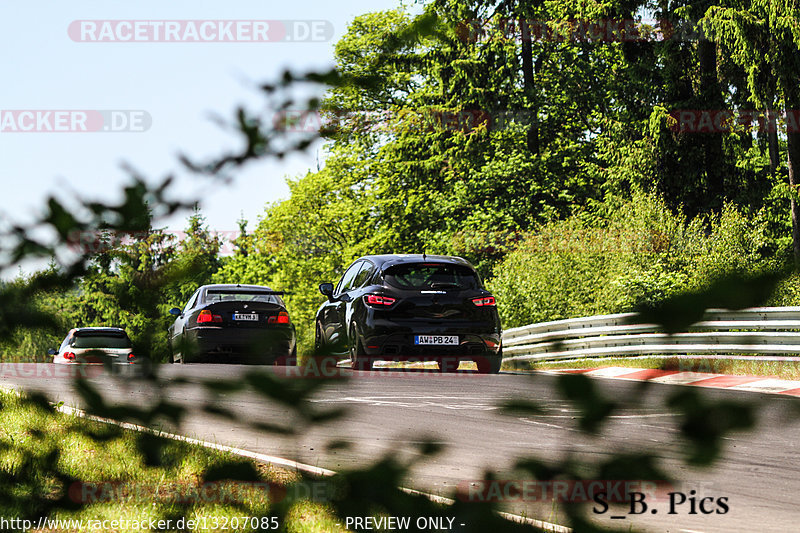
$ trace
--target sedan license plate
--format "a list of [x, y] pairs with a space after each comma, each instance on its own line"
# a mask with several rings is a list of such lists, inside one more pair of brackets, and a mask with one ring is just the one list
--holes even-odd
[[414, 340], [415, 345], [459, 345], [459, 340], [458, 336], [452, 335], [453, 336], [443, 335], [416, 335]]
[[237, 321], [258, 321], [258, 313], [234, 313], [233, 319]]

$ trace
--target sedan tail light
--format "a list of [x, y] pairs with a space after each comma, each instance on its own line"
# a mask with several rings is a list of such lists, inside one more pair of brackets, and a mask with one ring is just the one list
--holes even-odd
[[391, 297], [373, 294], [368, 294], [366, 297], [366, 303], [370, 305], [381, 307], [387, 307], [393, 305], [397, 299]]
[[269, 324], [290, 324], [290, 320], [289, 317], [288, 312], [284, 311], [280, 311], [277, 316], [271, 316], [267, 319]]
[[199, 314], [197, 318], [197, 323], [222, 323], [222, 318], [220, 315], [216, 315], [212, 314], [210, 310], [202, 310]]
[[65, 352], [63, 355], [64, 358], [68, 360], [75, 360], [76, 358], [76, 357], [75, 353], [71, 352]]
[[496, 302], [494, 296], [490, 296], [486, 297], [474, 298], [472, 300], [473, 304], [480, 307], [491, 306], [491, 307], [496, 306]]
[[136, 358], [134, 354], [133, 353], [129, 353], [127, 356], [128, 363], [129, 362], [133, 362], [135, 359]]

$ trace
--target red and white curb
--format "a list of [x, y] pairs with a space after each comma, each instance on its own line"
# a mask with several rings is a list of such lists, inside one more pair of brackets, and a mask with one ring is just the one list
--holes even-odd
[[605, 367], [592, 369], [568, 369], [548, 370], [540, 371], [548, 374], [578, 373], [593, 377], [620, 379], [678, 385], [685, 385], [765, 393], [779, 394], [800, 397], [800, 381], [785, 380], [755, 376], [730, 375], [672, 370], [644, 369], [636, 369], [620, 367]]

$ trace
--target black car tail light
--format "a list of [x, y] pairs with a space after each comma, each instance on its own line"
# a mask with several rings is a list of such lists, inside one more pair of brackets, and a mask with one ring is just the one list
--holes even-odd
[[288, 312], [284, 311], [280, 311], [277, 316], [271, 316], [267, 319], [269, 324], [290, 324], [290, 320], [289, 317]]
[[135, 358], [135, 356], [133, 353], [129, 353], [127, 356], [127, 360], [130, 362], [134, 362]]
[[366, 297], [366, 303], [373, 306], [380, 307], [387, 307], [393, 305], [397, 299], [386, 296], [373, 294], [367, 294]]
[[212, 314], [210, 310], [202, 310], [199, 314], [197, 318], [197, 324], [204, 323], [222, 323], [222, 318], [220, 315], [216, 315]]
[[496, 302], [494, 296], [489, 296], [487, 297], [473, 298], [472, 301], [475, 306], [481, 307], [492, 306], [490, 307], [496, 306]]

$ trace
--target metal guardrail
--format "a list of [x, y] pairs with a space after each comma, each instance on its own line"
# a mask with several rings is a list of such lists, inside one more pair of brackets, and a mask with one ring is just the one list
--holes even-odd
[[686, 332], [665, 335], [656, 324], [637, 323], [637, 313], [612, 314], [539, 323], [503, 331], [503, 351], [505, 360], [551, 360], [590, 357], [673, 354], [722, 354], [739, 353], [800, 354], [800, 307], [763, 307], [738, 310], [709, 309], [702, 320], [690, 326]]

